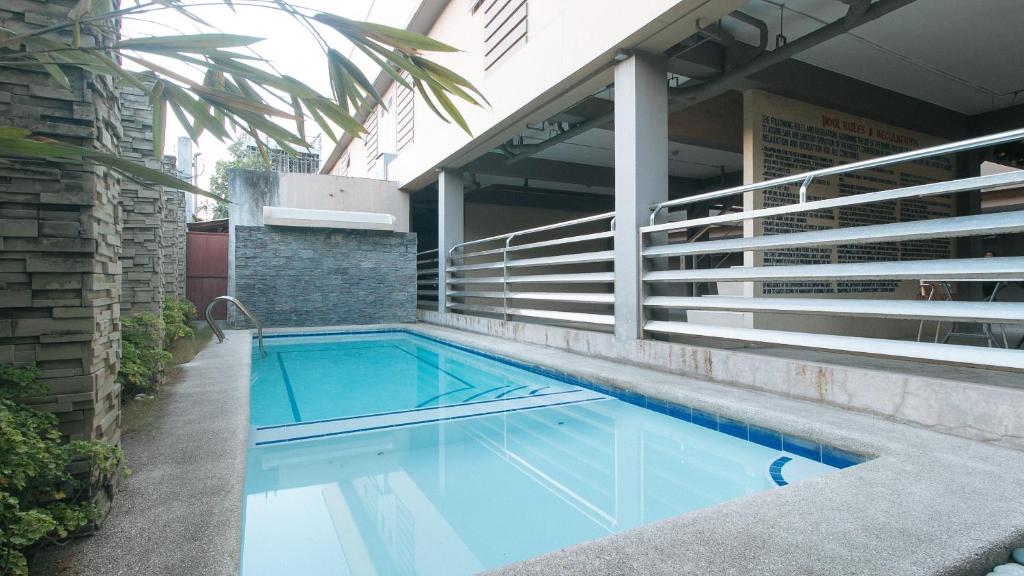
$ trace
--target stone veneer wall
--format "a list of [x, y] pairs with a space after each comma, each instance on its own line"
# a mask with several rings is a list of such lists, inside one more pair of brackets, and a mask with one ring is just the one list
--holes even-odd
[[[375, 231], [254, 226], [235, 226], [235, 296], [266, 326], [308, 326], [408, 322], [416, 321], [416, 234]], [[232, 307], [229, 312], [229, 322], [235, 327], [248, 327], [247, 321]]]
[[[118, 204], [119, 176], [103, 167], [16, 160], [0, 164], [0, 362], [38, 366], [51, 393], [34, 401], [40, 408], [57, 414], [62, 432], [72, 439], [101, 439], [118, 445], [120, 433], [119, 388], [115, 381], [120, 350], [119, 292], [121, 219]], [[0, 124], [30, 129], [37, 134], [84, 146], [114, 152], [120, 137], [120, 121], [115, 88], [110, 78], [76, 70], [66, 70], [72, 89], [64, 89], [43, 72], [0, 66]], [[37, 29], [68, 13], [75, 0], [0, 2], [0, 23], [18, 33]], [[83, 34], [82, 45], [94, 44], [93, 38]]]
[[[161, 252], [162, 260], [163, 289], [164, 295], [184, 299], [186, 282], [186, 247], [187, 217], [185, 192], [177, 189], [164, 189], [163, 193], [164, 203], [164, 210], [161, 224], [163, 241], [163, 248]], [[165, 169], [174, 170], [174, 157], [165, 157]]]
[[[160, 187], [145, 186], [131, 179], [124, 179], [121, 185], [119, 203], [123, 212], [123, 231], [120, 258], [122, 270], [122, 288], [121, 311], [125, 316], [141, 312], [162, 313], [164, 293], [164, 267], [162, 255], [164, 248], [164, 194]], [[119, 147], [122, 156], [155, 170], [161, 170], [161, 161], [155, 157], [152, 128], [152, 108], [143, 92], [132, 86], [119, 86], [119, 95], [123, 133]]]
[[[121, 310], [124, 315], [144, 311], [161, 314], [164, 296], [184, 298], [185, 284], [185, 243], [186, 227], [185, 192], [175, 189], [146, 186], [127, 179], [122, 182], [119, 202], [123, 211], [123, 233], [120, 259], [122, 266], [122, 293]], [[119, 93], [123, 133], [119, 148], [121, 155], [154, 169], [174, 173], [175, 169], [173, 157], [164, 157], [161, 162], [155, 158], [152, 125], [152, 108], [146, 96], [139, 89], [129, 86], [120, 86]]]

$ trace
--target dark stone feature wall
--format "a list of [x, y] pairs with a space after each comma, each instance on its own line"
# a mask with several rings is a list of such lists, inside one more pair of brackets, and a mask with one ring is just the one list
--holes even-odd
[[[416, 234], [377, 231], [278, 227], [235, 226], [235, 296], [266, 326], [287, 327], [410, 322], [415, 321], [416, 295]], [[228, 319], [234, 327], [247, 327], [245, 319], [232, 308]]]

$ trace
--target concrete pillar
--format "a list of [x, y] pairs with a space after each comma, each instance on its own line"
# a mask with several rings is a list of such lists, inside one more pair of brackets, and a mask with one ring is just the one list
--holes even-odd
[[615, 244], [615, 332], [619, 339], [630, 340], [640, 337], [642, 322], [639, 250], [637, 227], [649, 223], [649, 205], [668, 199], [667, 69], [664, 58], [645, 54], [636, 54], [618, 63], [614, 70], [615, 92], [615, 198], [616, 221]]
[[445, 169], [440, 173], [438, 185], [438, 241], [439, 255], [438, 311], [442, 313], [446, 312], [447, 290], [446, 275], [445, 271], [448, 251], [457, 244], [463, 242], [464, 224], [464, 186], [461, 171]]

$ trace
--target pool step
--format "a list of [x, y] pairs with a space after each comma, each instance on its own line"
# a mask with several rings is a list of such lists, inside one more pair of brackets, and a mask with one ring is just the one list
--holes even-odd
[[575, 389], [508, 399], [493, 399], [447, 406], [408, 410], [388, 413], [273, 426], [255, 427], [250, 429], [249, 444], [255, 446], [320, 438], [380, 429], [496, 414], [506, 412], [564, 405], [607, 399], [606, 395], [587, 389]]

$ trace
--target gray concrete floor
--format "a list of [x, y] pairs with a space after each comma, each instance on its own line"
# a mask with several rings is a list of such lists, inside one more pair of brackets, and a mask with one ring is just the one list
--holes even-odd
[[52, 576], [203, 575], [229, 575], [238, 573], [241, 526], [242, 491], [248, 421], [249, 353], [251, 340], [247, 331], [229, 331], [225, 344], [210, 343], [192, 361], [179, 367], [154, 400], [137, 400], [126, 412], [123, 445], [132, 473], [121, 482], [110, 514], [96, 535], [42, 551], [32, 564], [32, 574]]
[[[748, 575], [981, 575], [1005, 560], [1011, 548], [1024, 545], [1024, 452], [963, 439], [821, 405], [489, 337], [419, 323], [416, 329], [439, 337], [709, 411], [878, 457], [867, 463], [558, 551], [492, 572], [496, 575]], [[126, 574], [236, 574], [238, 566], [249, 366], [248, 342], [244, 332], [235, 332], [223, 345], [211, 344], [183, 369], [179, 382], [167, 388], [154, 406], [149, 429], [127, 435], [124, 444], [136, 473], [124, 483], [111, 516], [99, 534], [52, 552], [36, 566], [40, 574], [106, 576]]]

